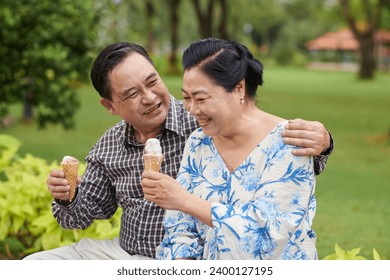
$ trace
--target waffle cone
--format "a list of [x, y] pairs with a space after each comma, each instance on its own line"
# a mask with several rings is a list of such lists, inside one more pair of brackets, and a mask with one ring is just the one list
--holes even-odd
[[70, 201], [72, 201], [75, 195], [76, 185], [77, 185], [78, 167], [79, 163], [61, 163], [61, 166], [66, 178], [67, 179], [70, 186], [69, 197]]
[[160, 170], [163, 159], [163, 156], [153, 155], [144, 155], [144, 167], [145, 171], [154, 171], [159, 172]]

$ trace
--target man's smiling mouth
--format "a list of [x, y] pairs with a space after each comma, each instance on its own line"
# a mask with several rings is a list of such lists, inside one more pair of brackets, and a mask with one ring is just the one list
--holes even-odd
[[162, 103], [160, 103], [156, 105], [143, 113], [144, 115], [148, 115], [152, 113], [158, 109], [160, 108], [161, 104]]

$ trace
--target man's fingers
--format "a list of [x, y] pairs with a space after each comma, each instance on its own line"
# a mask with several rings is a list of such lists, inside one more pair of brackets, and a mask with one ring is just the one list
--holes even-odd
[[64, 172], [61, 170], [57, 169], [53, 169], [52, 171], [51, 169], [50, 176], [51, 177], [55, 177], [64, 178]]
[[62, 200], [69, 200], [69, 192], [53, 192], [52, 195], [54, 198]]
[[310, 156], [314, 154], [315, 152], [315, 150], [310, 148], [305, 148], [301, 149], [295, 149], [292, 151], [293, 155], [298, 156]]
[[61, 194], [64, 194], [69, 193], [70, 189], [70, 186], [68, 185], [64, 186], [50, 186], [50, 188], [49, 189], [53, 196]]
[[308, 139], [298, 138], [296, 138], [284, 137], [283, 140], [284, 143], [288, 145], [297, 146], [306, 148], [315, 146], [317, 144], [313, 141]]
[[64, 185], [66, 186], [49, 186], [49, 190], [52, 196], [56, 199], [65, 200], [69, 200], [69, 196], [70, 186], [68, 185]]
[[64, 186], [68, 185], [68, 181], [65, 179], [63, 171], [61, 170], [53, 169], [55, 170], [51, 170], [47, 180], [47, 184], [49, 188], [52, 186], [56, 186], [61, 185], [59, 186]]
[[284, 139], [287, 138], [300, 138], [310, 140], [314, 140], [316, 136], [314, 135], [316, 134], [311, 131], [303, 130], [283, 130], [282, 132], [282, 136]]
[[66, 179], [51, 177], [49, 177], [47, 181], [47, 183], [49, 187], [54, 186], [64, 186], [68, 185], [68, 181]]
[[307, 121], [299, 119], [295, 119], [293, 120], [289, 120], [287, 126], [286, 124], [286, 129], [289, 130], [304, 130], [313, 131], [321, 129], [318, 127], [322, 126], [322, 124], [316, 121]]
[[322, 150], [322, 148], [314, 141], [305, 139], [293, 138], [285, 138], [283, 140], [285, 144], [293, 146], [298, 146], [302, 148], [300, 149], [294, 149], [292, 153], [295, 155], [300, 156], [316, 156], [320, 154]]

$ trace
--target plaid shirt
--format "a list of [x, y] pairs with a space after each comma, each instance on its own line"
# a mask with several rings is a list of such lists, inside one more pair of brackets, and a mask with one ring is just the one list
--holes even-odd
[[319, 155], [314, 157], [314, 167], [315, 175], [318, 175], [325, 169], [327, 161], [330, 155], [333, 151], [334, 147], [334, 142], [331, 134], [328, 130], [330, 138], [330, 144], [329, 148]]
[[[145, 144], [137, 143], [134, 131], [131, 125], [121, 121], [115, 126], [108, 130], [95, 145], [86, 158], [88, 165], [74, 202], [65, 207], [57, 203], [53, 203], [53, 214], [63, 228], [86, 228], [96, 219], [108, 219], [113, 215], [119, 205], [123, 209], [120, 232], [120, 245], [130, 254], [139, 254], [155, 258], [155, 248], [161, 243], [164, 233], [162, 223], [164, 211], [155, 204], [145, 200], [140, 183], [141, 175], [144, 169], [143, 158]], [[185, 109], [182, 102], [171, 96], [171, 104], [163, 131], [157, 137], [161, 143], [164, 159], [161, 169], [162, 172], [176, 178], [186, 140], [192, 131], [199, 127], [196, 121]]]
[[[131, 125], [121, 121], [106, 132], [94, 146], [86, 158], [88, 164], [81, 183], [77, 190], [77, 195], [74, 201], [66, 206], [58, 202], [53, 202], [52, 208], [54, 216], [62, 227], [85, 229], [96, 219], [108, 219], [114, 214], [119, 206], [124, 210], [121, 218], [120, 241], [121, 247], [130, 254], [139, 254], [153, 258], [155, 257], [155, 249], [162, 241], [164, 234], [164, 230], [162, 222], [165, 211], [155, 204], [145, 200], [140, 183], [141, 175], [144, 169], [143, 159], [144, 145], [137, 143], [134, 130]], [[182, 102], [171, 96], [171, 104], [166, 122], [162, 133], [157, 136], [161, 143], [164, 159], [161, 169], [162, 172], [176, 178], [185, 144], [187, 138], [198, 126], [197, 122], [185, 109]], [[317, 165], [320, 173], [325, 167], [326, 161], [328, 156], [324, 155]]]

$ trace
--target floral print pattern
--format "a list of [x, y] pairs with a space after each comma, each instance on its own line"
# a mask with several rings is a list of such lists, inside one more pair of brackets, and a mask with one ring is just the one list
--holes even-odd
[[298, 157], [291, 154], [292, 150], [299, 147], [284, 145], [280, 134], [287, 121], [283, 121], [274, 128], [256, 147], [238, 168], [230, 173], [214, 145], [212, 138], [204, 134], [201, 128], [194, 131], [187, 141], [177, 181], [189, 191], [207, 200], [212, 202], [212, 228], [206, 225], [189, 215], [178, 211], [168, 210], [164, 218], [165, 236], [157, 251], [157, 259], [191, 258], [202, 259], [318, 259], [315, 245], [316, 237], [312, 224], [316, 209], [315, 191], [315, 179], [312, 157]]

